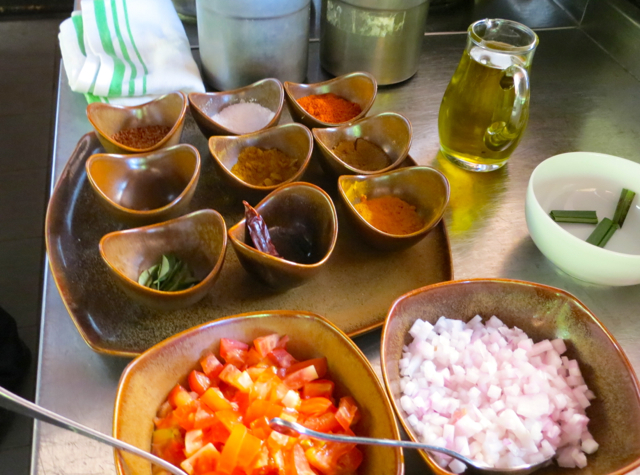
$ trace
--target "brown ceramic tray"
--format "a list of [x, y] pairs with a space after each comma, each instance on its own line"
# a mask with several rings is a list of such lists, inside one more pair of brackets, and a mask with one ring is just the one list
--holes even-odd
[[[49, 203], [46, 220], [46, 244], [53, 276], [64, 302], [79, 332], [90, 347], [97, 352], [128, 357], [136, 356], [160, 341], [185, 329], [219, 318], [245, 312], [280, 309], [309, 311], [325, 316], [352, 337], [381, 326], [390, 305], [399, 296], [413, 289], [453, 278], [450, 247], [443, 221], [419, 244], [405, 251], [384, 253], [362, 244], [347, 220], [337, 193], [336, 180], [329, 180], [313, 162], [303, 179], [323, 187], [333, 198], [339, 216], [339, 236], [333, 255], [320, 274], [304, 285], [284, 292], [273, 291], [252, 277], [241, 267], [231, 246], [229, 246], [220, 276], [211, 293], [196, 305], [181, 310], [162, 312], [144, 307], [133, 302], [116, 286], [99, 254], [98, 243], [104, 234], [127, 227], [114, 219], [101, 207], [88, 182], [84, 164], [92, 154], [104, 151], [93, 132], [82, 137], [60, 177]], [[228, 192], [215, 170], [206, 140], [200, 133], [192, 120], [187, 120], [181, 141], [195, 145], [201, 153], [202, 165], [200, 180], [189, 210], [209, 208], [219, 211], [224, 217], [228, 228], [241, 219], [242, 207], [240, 200]], [[409, 159], [405, 165], [415, 164]]]

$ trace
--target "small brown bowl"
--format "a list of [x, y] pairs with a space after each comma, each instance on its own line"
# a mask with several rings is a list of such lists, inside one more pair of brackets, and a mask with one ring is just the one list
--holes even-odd
[[[147, 103], [132, 107], [116, 106], [97, 102], [87, 105], [87, 116], [97, 135], [102, 145], [108, 153], [143, 153], [178, 144], [180, 140], [187, 108], [187, 98], [185, 94], [178, 91], [160, 97]], [[131, 147], [117, 142], [111, 137], [122, 129], [153, 126], [157, 125], [171, 127], [170, 131], [159, 141], [152, 146], [143, 148]]]
[[[230, 187], [235, 191], [237, 195], [253, 204], [261, 199], [274, 190], [288, 183], [299, 181], [309, 164], [313, 148], [313, 138], [309, 129], [299, 124], [287, 124], [274, 127], [250, 134], [238, 136], [212, 136], [209, 140], [209, 149], [214, 159], [215, 164]], [[242, 150], [251, 146], [266, 149], [278, 149], [286, 155], [297, 160], [298, 171], [292, 177], [279, 184], [268, 186], [260, 186], [247, 183], [235, 175], [231, 170], [238, 161], [238, 157]]]
[[[535, 283], [502, 279], [473, 279], [465, 281], [452, 281], [424, 287], [403, 295], [393, 303], [388, 313], [383, 330], [381, 346], [381, 366], [385, 384], [397, 414], [411, 439], [417, 441], [417, 435], [408, 422], [400, 404], [401, 391], [400, 386], [399, 361], [402, 357], [403, 347], [410, 342], [409, 330], [418, 317], [433, 324], [440, 316], [467, 321], [479, 314], [486, 322], [494, 314], [510, 327], [516, 326], [526, 332], [535, 341], [563, 338], [567, 347], [567, 356], [579, 362], [586, 383], [596, 396], [586, 411], [590, 421], [588, 428], [600, 446], [595, 454], [587, 456], [588, 464], [585, 468], [566, 469], [553, 465], [535, 472], [542, 475], [621, 475], [640, 466], [640, 394], [638, 380], [626, 356], [614, 338], [594, 315], [576, 298], [563, 290]], [[436, 475], [452, 475], [450, 471], [440, 468], [426, 452], [420, 451], [421, 455]]]
[[[246, 229], [246, 219], [242, 220], [229, 230], [229, 238], [241, 264], [245, 270], [273, 288], [284, 289], [299, 286], [315, 275], [328, 260], [335, 246], [338, 232], [338, 223], [336, 211], [333, 202], [326, 192], [314, 185], [306, 183], [291, 183], [277, 189], [257, 205], [256, 209], [263, 218], [270, 230], [273, 243], [282, 257], [275, 257], [259, 251], [254, 247]], [[289, 240], [291, 236], [306, 235], [310, 249], [305, 249], [305, 259], [289, 260], [300, 256], [296, 251], [302, 252], [298, 246], [293, 248], [289, 245], [299, 243]], [[273, 231], [277, 226], [278, 232]]]
[[[371, 365], [357, 346], [338, 328], [322, 317], [304, 311], [265, 311], [219, 319], [185, 331], [157, 344], [130, 363], [121, 376], [115, 402], [113, 425], [114, 437], [147, 451], [151, 449], [154, 417], [176, 383], [186, 384], [189, 373], [198, 367], [198, 361], [210, 350], [219, 355], [220, 339], [224, 337], [249, 343], [258, 337], [276, 333], [290, 337], [287, 348], [296, 359], [303, 360], [325, 356], [328, 363], [328, 376], [335, 384], [335, 395], [340, 396], [351, 395], [355, 400], [363, 416], [353, 429], [357, 435], [392, 439], [399, 439], [398, 427], [388, 398]], [[358, 475], [403, 475], [404, 469], [402, 449], [359, 445], [364, 456]], [[122, 452], [120, 457], [116, 454], [117, 475], [151, 475], [150, 463], [134, 455]]]
[[183, 144], [143, 154], [128, 155], [100, 154], [93, 155], [86, 161], [86, 172], [91, 185], [103, 206], [118, 219], [128, 224], [139, 225], [155, 223], [179, 216], [186, 211], [196, 189], [200, 174], [201, 164], [199, 152], [192, 145]]
[[[450, 190], [448, 181], [442, 173], [430, 167], [409, 167], [374, 175], [351, 175], [338, 177], [338, 188], [349, 218], [355, 225], [363, 239], [372, 246], [382, 250], [395, 250], [404, 249], [414, 245], [424, 238], [440, 221], [448, 203]], [[355, 205], [361, 202], [362, 196], [372, 199], [390, 195], [395, 196], [416, 207], [416, 212], [424, 221], [423, 227], [414, 233], [401, 235], [383, 232], [367, 222], [356, 209]]]
[[[310, 128], [332, 127], [352, 123], [366, 116], [375, 101], [377, 90], [377, 84], [375, 78], [367, 72], [354, 72], [322, 82], [313, 84], [302, 84], [285, 81], [284, 88], [288, 107], [293, 120], [301, 123]], [[333, 93], [359, 105], [362, 110], [360, 114], [347, 121], [339, 123], [324, 122], [316, 118], [303, 109], [297, 101], [304, 96]]]
[[[123, 290], [130, 298], [144, 305], [161, 310], [173, 310], [191, 305], [203, 298], [212, 288], [218, 276], [224, 260], [227, 242], [226, 226], [221, 215], [213, 210], [200, 210], [178, 218], [155, 225], [114, 232], [106, 235], [101, 239], [99, 245], [100, 253], [110, 272]], [[202, 281], [189, 289], [173, 292], [158, 291], [138, 284], [138, 279], [141, 273], [158, 262], [162, 255], [173, 253], [190, 267], [195, 277]]]
[[226, 127], [216, 121], [212, 118], [223, 109], [231, 105], [242, 102], [256, 103], [274, 112], [274, 117], [263, 127], [252, 132], [263, 130], [275, 126], [278, 122], [282, 112], [284, 101], [284, 91], [282, 83], [278, 80], [273, 78], [267, 78], [247, 86], [232, 91], [200, 93], [192, 93], [188, 95], [190, 110], [197, 124], [202, 132], [207, 138], [213, 135], [238, 135], [243, 134]]
[[[412, 127], [410, 121], [400, 114], [389, 112], [365, 118], [351, 125], [333, 128], [314, 128], [312, 132], [320, 152], [319, 156], [324, 169], [335, 176], [346, 175], [367, 175], [383, 173], [397, 168], [407, 156], [412, 142]], [[353, 142], [359, 138], [364, 139], [378, 146], [385, 152], [389, 159], [387, 165], [374, 170], [365, 170], [357, 168], [345, 162], [334, 152], [334, 148], [343, 141]]]

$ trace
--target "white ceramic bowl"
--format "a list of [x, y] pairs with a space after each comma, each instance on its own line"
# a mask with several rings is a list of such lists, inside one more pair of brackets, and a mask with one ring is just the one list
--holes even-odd
[[[528, 230], [535, 243], [542, 253], [563, 271], [581, 280], [602, 285], [621, 286], [640, 284], [640, 164], [615, 156], [586, 152], [572, 152], [558, 155], [545, 160], [533, 171], [528, 185], [525, 208]], [[604, 249], [587, 243], [586, 239], [594, 229], [594, 225], [555, 223], [548, 214], [551, 210], [595, 210], [599, 219], [613, 216], [623, 187], [637, 192], [622, 229], [617, 230]]]

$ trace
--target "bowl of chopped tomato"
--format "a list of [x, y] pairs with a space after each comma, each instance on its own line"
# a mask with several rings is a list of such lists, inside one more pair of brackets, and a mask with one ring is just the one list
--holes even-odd
[[[322, 432], [397, 439], [399, 434], [389, 399], [365, 356], [349, 338], [329, 321], [311, 313], [292, 311], [267, 311], [224, 318], [187, 330], [154, 346], [128, 365], [121, 378], [115, 404], [113, 433], [116, 438], [152, 452], [179, 467], [190, 475], [294, 475], [403, 474], [403, 451], [394, 448], [328, 443], [305, 437], [289, 437], [269, 429], [269, 420], [275, 417], [291, 420]], [[118, 474], [144, 475], [161, 473], [147, 462], [123, 452], [116, 460]]]

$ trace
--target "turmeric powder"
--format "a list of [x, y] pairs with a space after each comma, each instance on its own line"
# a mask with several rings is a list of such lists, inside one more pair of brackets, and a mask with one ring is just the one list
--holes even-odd
[[237, 163], [232, 167], [231, 172], [242, 180], [252, 185], [259, 186], [271, 186], [282, 183], [290, 178], [297, 172], [298, 168], [297, 160], [291, 158], [278, 149], [263, 149], [251, 146], [243, 149], [239, 154]]
[[342, 123], [354, 118], [362, 112], [360, 105], [352, 102], [342, 97], [332, 93], [326, 93], [326, 94], [305, 96], [297, 100], [303, 109], [317, 119], [323, 122], [332, 123]]
[[410, 234], [419, 231], [424, 225], [424, 221], [418, 214], [415, 207], [403, 200], [394, 196], [384, 196], [368, 200], [366, 196], [362, 196], [361, 202], [355, 205], [356, 211], [370, 224], [381, 231], [389, 234], [400, 235]]

